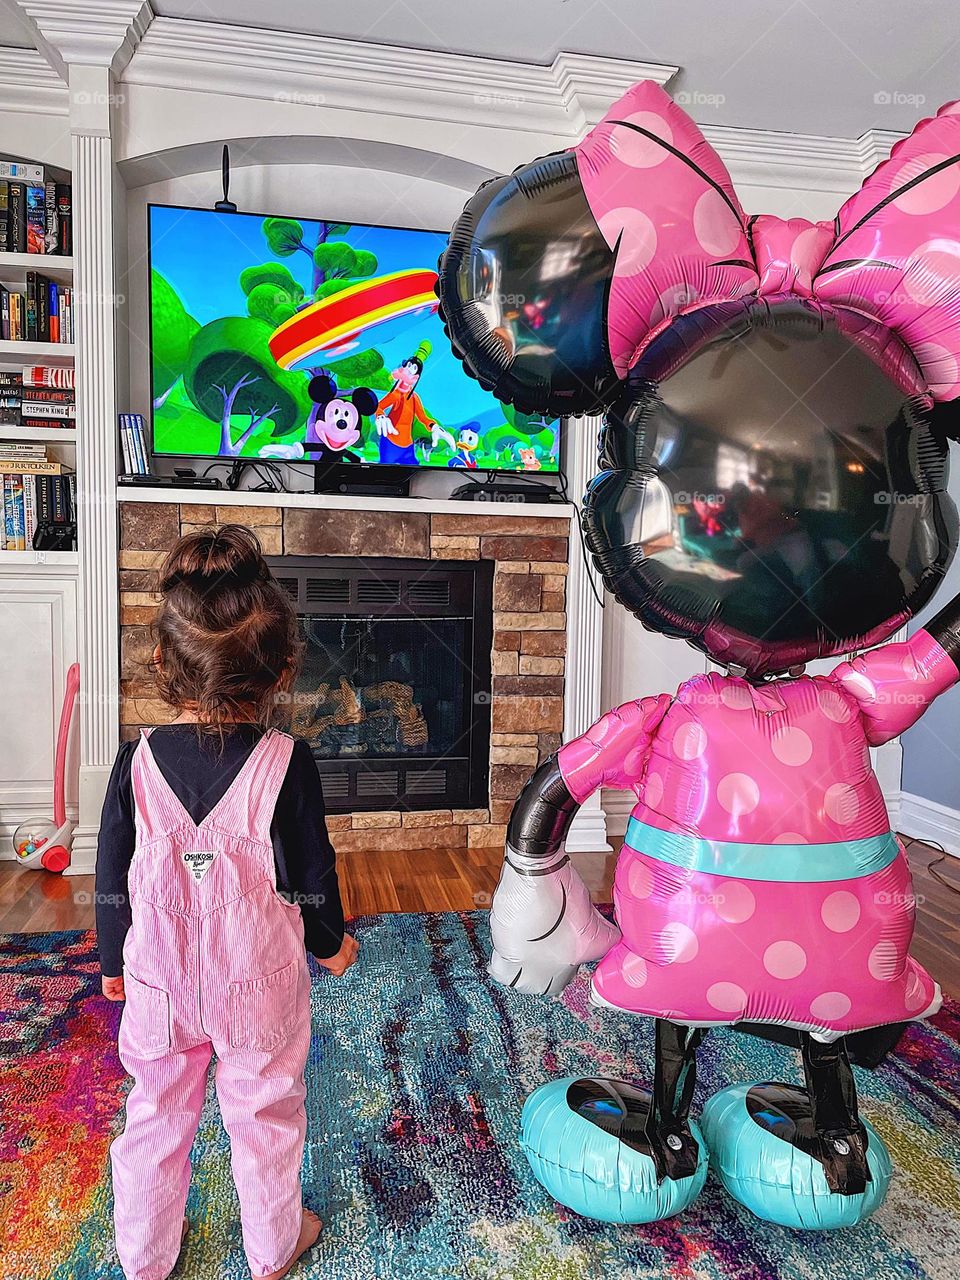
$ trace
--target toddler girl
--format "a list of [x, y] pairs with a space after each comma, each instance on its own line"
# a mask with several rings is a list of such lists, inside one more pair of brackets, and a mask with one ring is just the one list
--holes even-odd
[[327, 836], [319, 777], [309, 747], [272, 727], [297, 670], [301, 647], [292, 603], [270, 574], [254, 534], [238, 525], [183, 536], [161, 571], [158, 644], [153, 656], [159, 695], [178, 712], [177, 719], [120, 748], [105, 801], [97, 862], [97, 925], [105, 996], [125, 1002], [119, 1033], [119, 1057], [135, 1080], [127, 1101], [125, 1131], [112, 1146], [117, 1250], [127, 1280], [165, 1280], [175, 1265], [187, 1228], [184, 1212], [190, 1174], [189, 1153], [197, 1130], [211, 1055], [216, 1052], [215, 1088], [230, 1142], [245, 1251], [254, 1277], [283, 1277], [319, 1236], [320, 1221], [301, 1205], [300, 1171], [306, 1130], [304, 1071], [310, 1036], [309, 978], [305, 950], [338, 976], [356, 959], [357, 943], [344, 932], [334, 853]]

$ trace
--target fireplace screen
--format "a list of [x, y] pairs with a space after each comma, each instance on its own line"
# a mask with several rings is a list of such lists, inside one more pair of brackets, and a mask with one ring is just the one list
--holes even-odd
[[302, 557], [274, 561], [274, 572], [295, 600], [306, 653], [293, 696], [293, 733], [309, 742], [320, 769], [328, 809], [336, 811], [484, 807], [488, 802], [492, 564], [480, 561], [474, 563]]

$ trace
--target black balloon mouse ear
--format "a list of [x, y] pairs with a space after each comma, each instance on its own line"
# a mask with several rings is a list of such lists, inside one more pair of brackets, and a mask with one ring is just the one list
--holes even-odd
[[308, 394], [313, 402], [323, 405], [328, 403], [337, 396], [337, 386], [335, 380], [327, 375], [317, 375], [312, 378], [308, 386]]
[[375, 392], [365, 387], [361, 387], [354, 390], [351, 396], [351, 401], [361, 416], [369, 416], [374, 413], [379, 403], [379, 399]]
[[499, 398], [524, 412], [574, 415], [598, 409], [618, 380], [607, 350], [605, 302], [615, 259], [587, 203], [573, 151], [536, 160], [509, 175], [486, 183], [467, 204], [440, 259], [437, 290], [442, 320], [455, 352], [471, 375]]

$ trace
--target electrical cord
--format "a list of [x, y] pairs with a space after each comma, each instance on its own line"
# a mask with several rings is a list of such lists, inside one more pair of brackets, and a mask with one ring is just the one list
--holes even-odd
[[930, 876], [944, 887], [954, 893], [960, 894], [960, 884], [952, 883], [935, 869], [950, 856], [943, 846], [936, 842], [915, 837], [902, 837], [906, 840], [908, 848], [914, 844], [920, 844], [928, 848], [940, 851], [940, 856], [928, 863], [926, 869]]

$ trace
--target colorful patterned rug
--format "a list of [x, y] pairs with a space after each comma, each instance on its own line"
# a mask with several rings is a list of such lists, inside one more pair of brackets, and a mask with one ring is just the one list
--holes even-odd
[[[863, 1110], [887, 1139], [897, 1170], [887, 1203], [874, 1219], [848, 1232], [802, 1234], [760, 1223], [729, 1199], [712, 1175], [700, 1200], [680, 1218], [650, 1226], [616, 1228], [579, 1219], [553, 1203], [531, 1176], [516, 1140], [522, 1099], [542, 1080], [573, 1072], [650, 1080], [651, 1024], [588, 1008], [583, 978], [556, 1001], [508, 993], [486, 980], [487, 924], [482, 914], [368, 916], [355, 924], [363, 948], [360, 964], [343, 980], [317, 974], [313, 989], [314, 1037], [308, 1072], [307, 1200], [327, 1221], [321, 1245], [294, 1274], [336, 1280], [381, 1280], [462, 1277], [466, 1280], [632, 1280], [657, 1276], [678, 1280], [800, 1278], [955, 1277], [960, 1271], [960, 1007], [951, 1005], [929, 1026], [912, 1028], [883, 1070], [858, 1073]], [[0, 938], [0, 1277], [4, 1280], [122, 1280], [112, 1243], [107, 1148], [122, 1123], [124, 1078], [114, 1050], [119, 1008], [101, 999], [93, 935], [73, 932]], [[194, 1150], [190, 1240], [174, 1276], [195, 1280], [247, 1278], [227, 1157], [227, 1140], [210, 1094]], [[730, 1081], [799, 1077], [799, 1061], [792, 1051], [730, 1032], [711, 1034], [699, 1054], [698, 1102]]]

